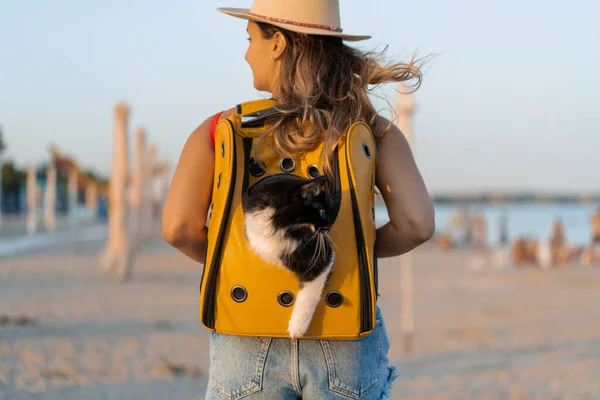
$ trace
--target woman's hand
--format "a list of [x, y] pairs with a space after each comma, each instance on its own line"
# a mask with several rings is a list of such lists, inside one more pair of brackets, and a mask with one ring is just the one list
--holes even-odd
[[411, 149], [405, 137], [395, 124], [390, 127], [389, 131], [385, 132], [389, 125], [389, 121], [380, 116], [375, 130], [379, 132], [377, 142], [377, 160], [376, 183], [383, 197], [390, 218], [389, 222], [377, 230], [376, 240], [377, 254], [378, 258], [392, 257], [406, 253], [427, 241], [433, 236], [435, 229], [433, 202], [430, 198], [420, 173], [415, 163]]

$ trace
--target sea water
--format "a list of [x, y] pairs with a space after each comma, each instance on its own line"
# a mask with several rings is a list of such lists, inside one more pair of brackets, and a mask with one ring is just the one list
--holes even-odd
[[[590, 215], [599, 207], [593, 204], [540, 204], [524, 203], [522, 204], [500, 205], [483, 204], [469, 205], [469, 212], [471, 216], [482, 212], [485, 217], [487, 225], [487, 243], [492, 246], [498, 244], [500, 236], [501, 219], [504, 215], [506, 219], [507, 234], [510, 240], [523, 235], [547, 242], [551, 234], [553, 221], [559, 217], [563, 222], [567, 243], [575, 245], [584, 245], [589, 243], [591, 239]], [[453, 228], [452, 221], [458, 210], [457, 206], [446, 204], [437, 204], [435, 208], [436, 233], [446, 232], [451, 233]], [[389, 219], [386, 209], [384, 205], [377, 205], [376, 210], [377, 227], [385, 224]]]

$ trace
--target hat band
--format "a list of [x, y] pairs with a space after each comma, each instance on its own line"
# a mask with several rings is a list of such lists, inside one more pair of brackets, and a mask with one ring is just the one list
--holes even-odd
[[342, 28], [331, 26], [315, 24], [305, 23], [287, 20], [288, 19], [283, 19], [265, 16], [250, 12], [247, 14], [267, 21], [303, 27], [321, 29], [336, 32], [343, 32]]

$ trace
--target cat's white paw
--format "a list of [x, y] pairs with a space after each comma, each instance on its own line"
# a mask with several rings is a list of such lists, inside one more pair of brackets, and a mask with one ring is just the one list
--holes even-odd
[[308, 329], [309, 324], [310, 320], [305, 321], [301, 318], [292, 318], [288, 325], [288, 332], [291, 338], [297, 338], [301, 337], [305, 334]]

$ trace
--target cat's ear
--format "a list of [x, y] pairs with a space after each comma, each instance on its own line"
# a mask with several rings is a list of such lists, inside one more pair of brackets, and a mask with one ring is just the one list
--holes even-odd
[[302, 185], [301, 189], [301, 193], [303, 198], [313, 198], [319, 196], [325, 189], [325, 180], [317, 178], [312, 180], [309, 182]]

